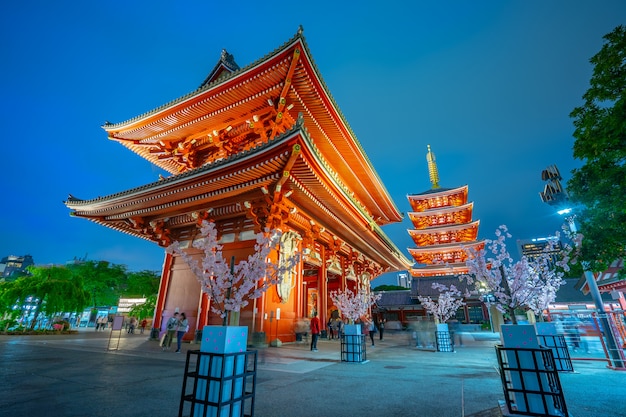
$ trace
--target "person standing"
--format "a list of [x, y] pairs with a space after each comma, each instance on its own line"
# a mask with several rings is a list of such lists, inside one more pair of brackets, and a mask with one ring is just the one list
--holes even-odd
[[318, 317], [316, 312], [314, 312], [312, 318], [310, 322], [310, 328], [312, 337], [311, 342], [311, 351], [318, 351], [317, 346], [317, 342], [320, 332], [320, 321]]
[[164, 340], [162, 346], [163, 350], [167, 349], [168, 351], [170, 348], [173, 340], [176, 334], [177, 329], [178, 325], [178, 317], [179, 313], [175, 312], [173, 316], [169, 319], [166, 325], [166, 330], [167, 332]]
[[333, 321], [330, 317], [327, 323], [328, 338], [331, 340], [334, 338], [334, 334]]
[[385, 324], [385, 319], [383, 318], [382, 317], [379, 321], [378, 325], [379, 335], [379, 341], [383, 341], [383, 335]]
[[177, 348], [176, 353], [180, 353], [181, 349], [182, 339], [185, 333], [189, 330], [189, 326], [188, 321], [184, 312], [179, 315], [181, 316], [180, 317], [178, 322], [177, 333]]
[[140, 326], [141, 328], [140, 333], [143, 334], [147, 325], [147, 319], [144, 318], [141, 322]]
[[130, 322], [129, 328], [128, 331], [129, 334], [134, 334], [134, 330], [135, 330], [137, 324], [137, 320], [135, 317], [131, 317]]

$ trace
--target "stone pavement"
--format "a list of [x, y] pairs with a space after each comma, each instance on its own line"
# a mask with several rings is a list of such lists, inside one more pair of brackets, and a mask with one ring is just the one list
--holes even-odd
[[[255, 405], [255, 415], [261, 417], [354, 416], [441, 416], [486, 417], [499, 416], [498, 401], [504, 399], [493, 346], [498, 343], [495, 333], [464, 334], [464, 346], [451, 353], [417, 350], [406, 332], [385, 334], [385, 340], [367, 348], [367, 362], [362, 364], [340, 362], [340, 341], [322, 339], [318, 344], [319, 352], [311, 352], [307, 343], [284, 344], [280, 347], [259, 349]], [[3, 389], [0, 399], [0, 417], [31, 416], [67, 417], [80, 416], [129, 416], [172, 417], [178, 415], [186, 351], [199, 345], [184, 344], [182, 354], [161, 350], [156, 341], [148, 340], [148, 335], [81, 329], [78, 334], [47, 336], [0, 336], [0, 372]], [[575, 373], [561, 373], [560, 377], [570, 415], [574, 417], [626, 417], [626, 372], [607, 369], [604, 361], [574, 361]]]

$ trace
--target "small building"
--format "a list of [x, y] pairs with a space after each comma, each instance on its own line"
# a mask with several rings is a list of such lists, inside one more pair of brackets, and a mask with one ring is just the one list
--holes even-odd
[[31, 255], [18, 256], [10, 255], [3, 258], [0, 262], [0, 277], [8, 280], [15, 279], [19, 276], [27, 273], [27, 268], [34, 265], [33, 259]]
[[[382, 295], [372, 310], [381, 319], [400, 322], [405, 327], [409, 321], [420, 320], [428, 315], [419, 301], [418, 296], [435, 298], [439, 297], [439, 291], [432, 288], [432, 284], [436, 282], [447, 286], [453, 285], [463, 294], [469, 289], [466, 281], [459, 280], [458, 276], [437, 276], [435, 277], [424, 277], [420, 279], [413, 279], [411, 290], [389, 291], [375, 292]], [[458, 309], [455, 317], [460, 323], [481, 325], [489, 320], [489, 313], [485, 304], [477, 298], [471, 297], [465, 299], [466, 305]]]

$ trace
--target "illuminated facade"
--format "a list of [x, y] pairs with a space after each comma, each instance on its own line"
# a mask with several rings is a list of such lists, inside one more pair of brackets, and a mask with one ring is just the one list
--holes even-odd
[[[201, 220], [216, 222], [225, 258], [245, 259], [253, 250], [255, 233], [267, 228], [280, 229], [293, 238], [302, 257], [296, 276], [288, 285], [272, 288], [261, 298], [254, 301], [240, 314], [240, 324], [249, 326], [249, 334], [264, 333], [273, 340], [293, 341], [295, 323], [316, 311], [324, 323], [334, 308], [328, 295], [331, 290], [369, 288], [369, 281], [385, 271], [405, 270], [412, 264], [381, 230], [382, 225], [402, 221], [402, 215], [395, 205], [322, 79], [300, 30], [293, 38], [274, 51], [247, 67], [239, 68], [232, 55], [224, 51], [216, 66], [196, 90], [156, 109], [124, 122], [103, 125], [108, 137], [172, 174], [156, 182], [109, 196], [84, 201], [71, 196], [65, 203], [74, 215], [166, 247], [176, 240], [197, 258], [201, 253], [190, 245], [198, 237]], [[199, 283], [180, 257], [166, 253], [154, 321], [157, 329], [177, 310], [186, 312], [191, 328], [188, 339], [206, 324], [220, 324], [221, 320], [210, 312], [210, 300], [201, 292]]]

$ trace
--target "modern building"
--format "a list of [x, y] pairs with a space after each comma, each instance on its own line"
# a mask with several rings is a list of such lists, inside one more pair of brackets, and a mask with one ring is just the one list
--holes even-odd
[[[401, 221], [402, 217], [325, 83], [300, 29], [294, 37], [272, 52], [246, 67], [240, 68], [232, 55], [224, 51], [213, 69], [197, 89], [169, 103], [120, 123], [107, 123], [103, 126], [109, 137], [172, 175], [156, 182], [108, 196], [84, 200], [72, 196], [65, 202], [73, 215], [133, 236], [151, 241], [165, 248], [176, 241], [198, 259], [202, 253], [191, 245], [199, 236], [199, 225], [204, 219], [216, 223], [225, 258], [245, 259], [254, 250], [255, 234], [265, 229], [280, 229], [302, 256], [295, 275], [250, 304], [240, 315], [240, 324], [249, 326], [249, 333], [289, 341], [295, 340], [295, 324], [315, 311], [324, 323], [335, 309], [328, 293], [333, 290], [368, 288], [370, 281], [384, 272], [407, 270], [412, 264], [384, 233], [381, 226]], [[210, 300], [201, 290], [199, 282], [181, 257], [166, 253], [154, 321], [157, 330], [176, 311], [186, 311], [191, 329], [186, 338], [192, 338], [194, 330], [209, 324], [221, 324], [222, 320], [210, 311]]]
[[550, 237], [545, 237], [520, 240], [517, 240], [517, 245], [520, 256], [525, 256], [530, 261], [534, 261], [537, 257], [541, 256], [547, 252], [550, 256], [552, 260], [552, 267], [556, 264], [561, 257], [561, 252], [563, 248], [562, 242], [559, 240], [551, 249], [547, 249], [550, 241], [558, 240], [558, 237], [554, 236], [548, 236]]
[[0, 277], [8, 280], [16, 278], [19, 276], [27, 273], [27, 268], [34, 265], [33, 259], [31, 255], [18, 256], [10, 255], [3, 258], [0, 262]]

